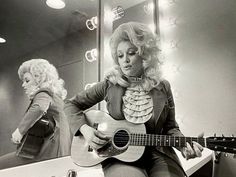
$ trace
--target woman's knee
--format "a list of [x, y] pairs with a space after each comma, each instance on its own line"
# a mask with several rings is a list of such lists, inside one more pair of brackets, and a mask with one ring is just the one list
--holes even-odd
[[104, 173], [105, 177], [148, 177], [148, 176], [145, 170], [141, 168], [127, 164], [120, 162], [121, 163], [117, 162], [115, 163], [109, 164], [104, 167], [103, 168]]

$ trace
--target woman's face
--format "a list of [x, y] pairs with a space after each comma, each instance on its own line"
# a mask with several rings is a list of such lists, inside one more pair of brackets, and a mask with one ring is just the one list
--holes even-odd
[[23, 76], [23, 80], [21, 81], [23, 81], [22, 86], [27, 96], [28, 94], [29, 98], [32, 94], [33, 93], [35, 92], [38, 87], [36, 82], [34, 78], [31, 73], [26, 72]]
[[138, 77], [142, 75], [143, 74], [143, 70], [142, 59], [138, 54], [137, 49], [137, 47], [136, 47], [128, 41], [123, 41], [118, 44], [117, 49], [118, 63], [120, 66], [121, 70], [125, 75], [130, 76], [134, 76]]

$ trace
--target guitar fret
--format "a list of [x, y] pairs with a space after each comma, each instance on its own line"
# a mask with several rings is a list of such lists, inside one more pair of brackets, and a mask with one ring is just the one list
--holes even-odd
[[155, 145], [154, 142], [154, 136], [152, 136], [152, 145], [154, 146]]
[[162, 136], [160, 136], [160, 146], [162, 146]]
[[143, 140], [144, 142], [143, 135], [142, 133], [140, 136], [140, 142], [142, 146], [144, 144]]
[[152, 146], [152, 137], [153, 136], [149, 135], [149, 141], [150, 139], [149, 145]]
[[144, 140], [146, 140], [142, 137], [145, 135], [141, 134], [140, 139], [141, 145], [145, 144], [144, 143]]
[[[147, 141], [143, 141], [144, 144], [148, 145], [149, 143], [149, 138], [148, 140], [149, 136], [147, 135], [142, 137], [146, 140]], [[144, 137], [145, 137], [146, 138], [144, 138]]]
[[140, 141], [139, 136], [141, 135], [138, 134], [136, 138], [137, 144], [140, 145], [140, 142], [139, 139]]
[[151, 136], [147, 135], [146, 138], [147, 142], [146, 140], [146, 145], [149, 145], [149, 137]]
[[149, 133], [149, 144], [151, 147], [151, 135]]
[[166, 145], [166, 136], [164, 136], [164, 142], [163, 143], [165, 147]]

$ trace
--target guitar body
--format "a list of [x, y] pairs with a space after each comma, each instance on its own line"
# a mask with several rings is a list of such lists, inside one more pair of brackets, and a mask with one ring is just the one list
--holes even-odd
[[54, 131], [55, 126], [55, 122], [53, 118], [50, 118], [45, 115], [37, 121], [28, 131], [23, 137], [20, 144], [18, 145], [16, 153], [17, 156], [26, 158], [30, 159], [34, 159], [39, 153], [44, 143], [44, 139], [53, 133]]
[[[144, 124], [134, 124], [130, 123], [125, 120], [115, 120], [110, 116], [104, 112], [93, 110], [86, 113], [86, 118], [90, 126], [96, 128], [103, 133], [111, 137], [111, 142], [108, 143], [103, 149], [98, 152], [96, 152], [89, 147], [82, 135], [80, 136], [76, 136], [73, 138], [71, 150], [71, 156], [74, 161], [77, 165], [85, 167], [92, 166], [96, 165], [108, 158], [115, 158], [127, 162], [132, 162], [138, 160], [142, 155], [144, 151], [145, 147], [143, 146], [129, 146], [128, 134], [127, 136], [126, 141], [119, 145], [119, 139], [114, 135], [116, 134], [129, 132], [127, 133], [140, 133], [145, 134], [146, 130]], [[122, 131], [125, 130], [126, 132]]]

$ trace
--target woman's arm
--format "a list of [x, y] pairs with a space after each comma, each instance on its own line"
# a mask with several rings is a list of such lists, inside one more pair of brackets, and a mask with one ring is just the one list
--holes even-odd
[[82, 126], [82, 125], [87, 124], [83, 111], [93, 106], [98, 103], [104, 99], [106, 94], [106, 90], [108, 86], [108, 81], [104, 81], [98, 83], [92, 87], [86, 90], [79, 93], [70, 99], [65, 101], [65, 109], [64, 109], [69, 121], [70, 127], [73, 134], [74, 135], [76, 135], [80, 133], [80, 131], [79, 131]]
[[23, 118], [18, 126], [19, 131], [23, 136], [42, 116], [43, 115], [47, 112], [47, 110], [49, 107], [52, 100], [51, 96], [46, 92], [44, 91], [40, 91], [42, 92], [39, 92], [34, 96], [33, 101], [29, 108], [25, 114]]
[[179, 126], [176, 121], [175, 116], [175, 106], [173, 96], [171, 89], [170, 83], [169, 82], [165, 80], [163, 83], [164, 84], [167, 96], [169, 108], [169, 111], [167, 115], [166, 122], [164, 124], [163, 130], [163, 134], [178, 136], [183, 136], [182, 132], [180, 131]]
[[[184, 136], [180, 130], [178, 125], [175, 119], [175, 108], [173, 96], [171, 90], [170, 85], [168, 81], [164, 81], [165, 86], [167, 93], [168, 102], [169, 108], [169, 113], [168, 113], [166, 121], [163, 128], [164, 132], [162, 133], [175, 136]], [[182, 147], [176, 148], [182, 153], [183, 157], [187, 159], [187, 160], [191, 158], [200, 157], [202, 154], [203, 147], [199, 144], [197, 142], [193, 142], [191, 146], [189, 143], [186, 143], [186, 147]]]

